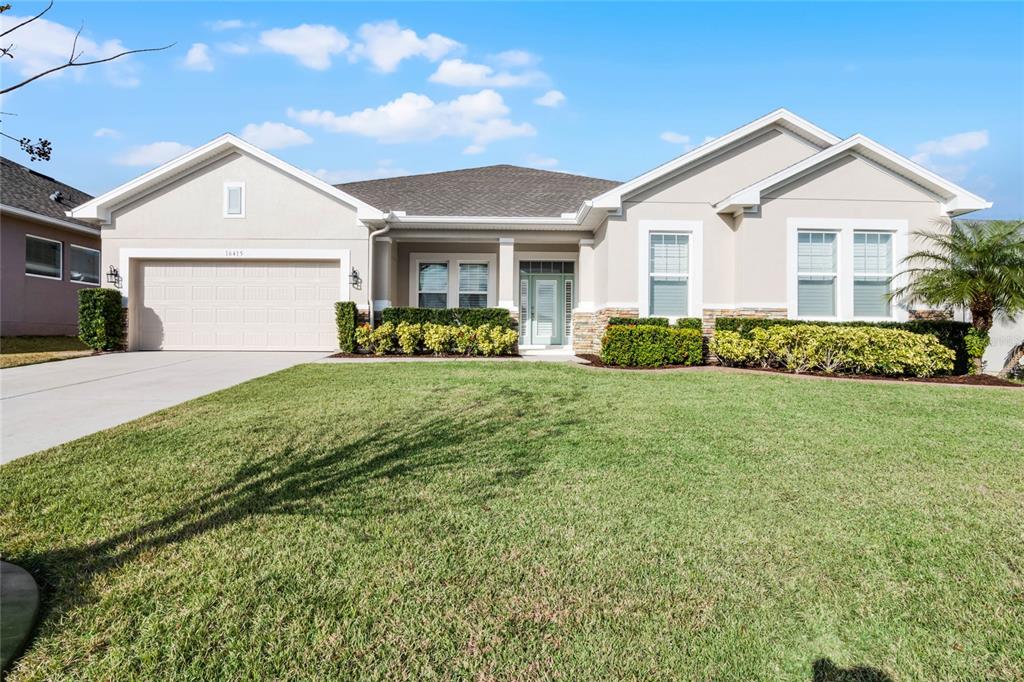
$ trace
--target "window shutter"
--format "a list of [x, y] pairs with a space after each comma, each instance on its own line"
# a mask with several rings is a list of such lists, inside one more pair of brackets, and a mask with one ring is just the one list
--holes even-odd
[[520, 302], [519, 321], [520, 335], [525, 339], [527, 333], [529, 314], [529, 279], [524, 277], [520, 279]]

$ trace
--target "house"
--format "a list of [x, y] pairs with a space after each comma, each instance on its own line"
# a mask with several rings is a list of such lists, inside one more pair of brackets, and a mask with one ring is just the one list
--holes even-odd
[[497, 306], [508, 308], [519, 321], [522, 346], [570, 346], [578, 352], [596, 351], [609, 316], [701, 317], [708, 327], [719, 314], [842, 320], [906, 319], [913, 313], [887, 301], [888, 280], [902, 257], [915, 246], [914, 230], [932, 228], [935, 221], [989, 207], [988, 202], [864, 136], [840, 138], [785, 110], [777, 110], [624, 183], [512, 166], [496, 166], [332, 186], [231, 135], [224, 135], [69, 212], [70, 216], [102, 227], [103, 269], [116, 268], [129, 312], [130, 349], [335, 349], [334, 301], [354, 300], [368, 313], [390, 306], [454, 307]]
[[78, 331], [78, 290], [100, 284], [100, 231], [97, 226], [65, 215], [70, 209], [91, 199], [90, 195], [6, 158], [0, 157], [0, 333], [4, 336], [39, 335], [76, 335]]

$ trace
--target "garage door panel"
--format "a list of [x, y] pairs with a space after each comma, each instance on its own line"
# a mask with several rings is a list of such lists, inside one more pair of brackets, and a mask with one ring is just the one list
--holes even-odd
[[337, 262], [238, 262], [189, 262], [155, 261], [140, 264], [143, 298], [138, 307], [139, 346], [144, 349], [305, 350], [332, 350], [337, 348], [334, 308], [340, 282], [340, 270]]

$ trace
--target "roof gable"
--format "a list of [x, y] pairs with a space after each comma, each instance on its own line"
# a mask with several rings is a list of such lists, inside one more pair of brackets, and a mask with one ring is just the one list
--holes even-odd
[[340, 189], [366, 202], [387, 211], [403, 212], [408, 216], [543, 217], [561, 217], [564, 213], [576, 212], [584, 201], [619, 184], [613, 181], [552, 171], [508, 165], [495, 165], [484, 167], [354, 182], [335, 185]]
[[742, 189], [715, 204], [715, 209], [720, 213], [740, 213], [746, 208], [758, 206], [766, 194], [798, 179], [849, 154], [862, 156], [939, 197], [946, 212], [955, 215], [991, 207], [991, 203], [930, 171], [865, 136], [857, 134], [818, 153]]
[[778, 109], [758, 119], [706, 143], [687, 153], [649, 171], [594, 198], [593, 205], [597, 208], [619, 209], [624, 198], [652, 184], [680, 172], [693, 165], [709, 159], [734, 145], [739, 144], [762, 131], [774, 127], [782, 127], [819, 148], [824, 148], [839, 142], [839, 138], [785, 109]]
[[116, 207], [153, 191], [171, 181], [179, 178], [208, 163], [234, 151], [242, 152], [274, 167], [286, 174], [356, 209], [358, 218], [368, 220], [379, 220], [384, 216], [380, 210], [231, 134], [225, 134], [116, 188], [77, 207], [68, 212], [72, 217], [87, 221], [109, 222], [111, 210]]

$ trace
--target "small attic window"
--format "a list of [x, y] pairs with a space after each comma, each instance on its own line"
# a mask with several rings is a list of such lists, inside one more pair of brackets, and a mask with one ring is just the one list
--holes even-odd
[[224, 217], [235, 218], [241, 218], [245, 216], [244, 197], [244, 183], [238, 182], [227, 182], [224, 186]]

